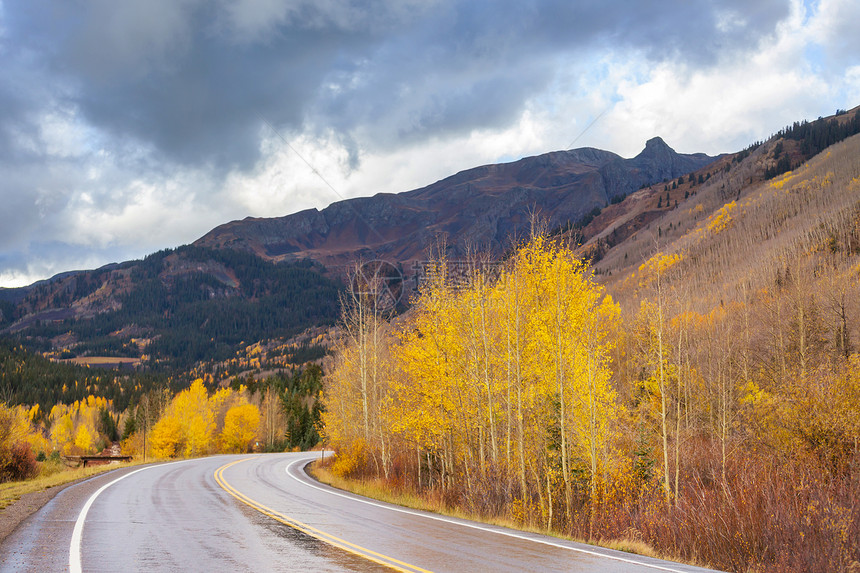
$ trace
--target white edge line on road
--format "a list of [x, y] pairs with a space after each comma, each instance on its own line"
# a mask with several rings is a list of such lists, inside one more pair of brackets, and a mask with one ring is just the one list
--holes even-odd
[[518, 539], [582, 553], [598, 557], [610, 559], [673, 573], [689, 573], [685, 571], [655, 564], [647, 563], [624, 557], [604, 554], [600, 552], [574, 547], [498, 529], [494, 529], [471, 523], [450, 519], [444, 517], [379, 503], [356, 496], [342, 493], [321, 487], [299, 478], [290, 471], [299, 463], [309, 464], [307, 457], [290, 463], [286, 468], [286, 472], [289, 477], [307, 486], [329, 494], [389, 510], [465, 527]]
[[70, 573], [82, 573], [81, 552], [82, 535], [84, 523], [89, 510], [98, 496], [105, 490], [112, 485], [130, 476], [139, 472], [157, 467], [161, 467], [185, 462], [190, 460], [182, 460], [165, 464], [153, 465], [135, 470], [123, 475], [104, 485], [94, 492], [84, 505], [77, 519], [73, 530], [70, 544], [69, 561], [69, 567]]

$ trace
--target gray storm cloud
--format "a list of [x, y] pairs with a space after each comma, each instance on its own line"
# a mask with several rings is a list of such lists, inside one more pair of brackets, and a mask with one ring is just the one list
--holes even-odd
[[576, 53], [597, 43], [641, 51], [656, 61], [670, 58], [708, 64], [727, 48], [744, 50], [769, 33], [788, 12], [787, 2], [714, 2], [679, 0], [655, 4], [639, 2], [496, 2], [478, 1], [417, 3], [405, 9], [401, 2], [321, 2], [241, 3], [164, 0], [144, 2], [34, 1], [4, 5], [7, 28], [3, 59], [14, 67], [34, 64], [93, 125], [117, 138], [133, 138], [154, 147], [172, 161], [248, 169], [259, 156], [260, 115], [279, 127], [300, 128], [304, 122], [349, 133], [352, 129], [367, 128], [378, 146], [397, 145], [400, 138], [439, 136], [479, 127], [492, 127], [509, 121], [528, 97], [544, 88], [553, 76], [553, 59], [560, 52]]
[[[358, 169], [362, 152], [386, 153], [433, 139], [441, 141], [479, 129], [504, 129], [517, 120], [529, 101], [552, 85], [564, 63], [586, 60], [595, 52], [632, 53], [648, 64], [672, 62], [701, 69], [716, 65], [727, 54], [752, 50], [790, 14], [790, 1], [778, 0], [714, 2], [703, 0], [572, 2], [565, 0], [494, 2], [485, 0], [385, 1], [321, 0], [305, 1], [149, 0], [145, 2], [117, 2], [106, 0], [32, 0], [0, 3], [0, 174], [5, 182], [0, 189], [0, 265], [21, 271], [37, 257], [48, 256], [55, 244], [86, 246], [86, 240], [66, 236], [81, 213], [70, 211], [88, 201], [119, 212], [141, 185], [166, 183], [179, 170], [197, 170], [208, 182], [193, 188], [197, 201], [216, 200], [220, 185], [232, 173], [250, 173], [260, 164], [267, 122], [285, 133], [325, 134], [349, 151], [349, 168]], [[106, 252], [129, 239], [102, 237], [91, 245], [93, 252]]]

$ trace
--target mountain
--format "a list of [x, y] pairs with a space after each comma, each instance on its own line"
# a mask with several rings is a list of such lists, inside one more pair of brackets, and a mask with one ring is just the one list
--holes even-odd
[[188, 367], [199, 361], [222, 360], [235, 356], [236, 350], [259, 340], [286, 339], [312, 327], [333, 324], [339, 313], [338, 298], [342, 285], [322, 275], [321, 268], [309, 261], [277, 264], [244, 252], [184, 246], [174, 250], [159, 251], [143, 260], [108, 266], [97, 270], [69, 273], [16, 291], [15, 296], [0, 305], [0, 335], [15, 336], [27, 346], [55, 357], [72, 358], [85, 356], [146, 357], [151, 365], [163, 364], [168, 367]]
[[337, 317], [341, 270], [357, 259], [384, 259], [402, 264], [421, 258], [441, 234], [448, 240], [450, 257], [463, 253], [470, 245], [498, 255], [510, 246], [512, 237], [528, 231], [532, 211], [556, 226], [567, 225], [647, 184], [675, 177], [714, 161], [704, 154], [678, 154], [659, 138], [653, 138], [636, 158], [624, 159], [611, 152], [588, 148], [555, 152], [500, 165], [488, 165], [467, 170], [423, 188], [399, 194], [385, 194], [339, 202], [320, 211], [309, 210], [279, 218], [237, 221], [218, 227], [192, 245], [153, 254], [144, 260], [109, 265], [96, 270], [68, 272], [20, 289], [0, 289], [0, 335], [14, 336], [30, 347], [57, 357], [85, 356], [146, 357], [149, 363], [184, 367], [201, 360], [224, 360], [245, 344], [263, 340], [286, 339], [309, 327], [333, 324]]
[[[658, 137], [648, 141], [643, 152], [629, 160], [596, 148], [564, 151], [466, 170], [421, 189], [339, 202], [321, 211], [310, 210], [280, 218], [240, 220], [218, 227], [192, 245], [156, 253], [143, 260], [111, 265], [96, 270], [69, 272], [21, 289], [0, 289], [0, 335], [14, 338], [12, 342], [54, 357], [133, 357], [152, 367], [186, 368], [201, 362], [224, 364], [259, 341], [274, 341], [256, 354], [256, 368], [265, 368], [266, 354], [318, 356], [325, 328], [336, 322], [343, 267], [358, 259], [380, 258], [405, 264], [422, 258], [440, 235], [446, 236], [450, 259], [472, 246], [498, 256], [509, 248], [513, 237], [528, 234], [532, 212], [546, 220], [555, 237], [582, 240], [581, 253], [594, 262], [595, 273], [623, 300], [628, 278], [657, 250], [682, 254], [690, 285], [707, 293], [715, 275], [725, 285], [726, 260], [737, 270], [758, 260], [770, 266], [782, 250], [759, 260], [737, 246], [755, 236], [764, 245], [774, 237], [773, 221], [763, 228], [741, 226], [743, 211], [790, 213], [795, 235], [821, 238], [826, 221], [835, 248], [854, 249], [860, 244], [860, 232], [842, 223], [856, 219], [841, 206], [860, 177], [841, 173], [846, 166], [857, 165], [850, 152], [840, 151], [838, 166], [827, 147], [860, 132], [860, 108], [814, 122], [799, 122], [738, 153], [717, 157], [677, 154]], [[816, 166], [817, 179], [794, 186], [794, 195], [773, 197], [769, 203], [744, 203], [740, 213], [730, 205], [772, 190], [767, 186], [806, 164], [813, 155], [824, 164]], [[820, 203], [838, 210], [828, 211], [816, 203], [816, 219], [800, 217], [804, 211], [790, 202], [820, 182], [841, 182], [820, 195]], [[733, 220], [731, 232], [713, 233], [729, 213]], [[304, 343], [291, 338], [307, 332]], [[725, 243], [702, 239], [714, 235]]]
[[217, 249], [230, 248], [250, 252], [267, 260], [284, 261], [310, 258], [328, 267], [343, 267], [358, 259], [379, 259], [404, 263], [423, 258], [439, 236], [445, 236], [450, 256], [461, 256], [471, 247], [497, 256], [511, 246], [511, 238], [528, 232], [532, 212], [536, 212], [553, 228], [577, 222], [587, 214], [644, 186], [677, 177], [711, 163], [715, 159], [704, 154], [679, 154], [658, 137], [648, 141], [643, 152], [631, 159], [624, 159], [611, 152], [590, 148], [554, 152], [509, 163], [483, 166], [463, 171], [423, 188], [398, 194], [383, 194], [337, 202], [322, 210], [311, 209], [279, 218], [251, 218], [222, 225], [195, 242], [196, 246]]

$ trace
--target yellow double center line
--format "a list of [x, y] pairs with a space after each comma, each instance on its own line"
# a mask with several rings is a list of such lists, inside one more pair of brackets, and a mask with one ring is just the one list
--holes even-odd
[[227, 482], [223, 475], [225, 470], [235, 465], [255, 458], [244, 458], [227, 464], [217, 469], [214, 474], [216, 482], [227, 492], [241, 502], [277, 521], [317, 539], [351, 553], [398, 571], [416, 573], [430, 573], [429, 571], [381, 554], [349, 542], [305, 524], [270, 508], [240, 492]]

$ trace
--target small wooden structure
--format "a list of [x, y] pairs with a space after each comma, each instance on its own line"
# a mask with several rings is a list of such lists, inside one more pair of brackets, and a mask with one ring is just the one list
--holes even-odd
[[69, 463], [78, 466], [82, 465], [84, 467], [96, 465], [105, 465], [111, 463], [127, 462], [132, 460], [132, 456], [114, 455], [84, 455], [80, 456], [64, 456], [65, 460]]

